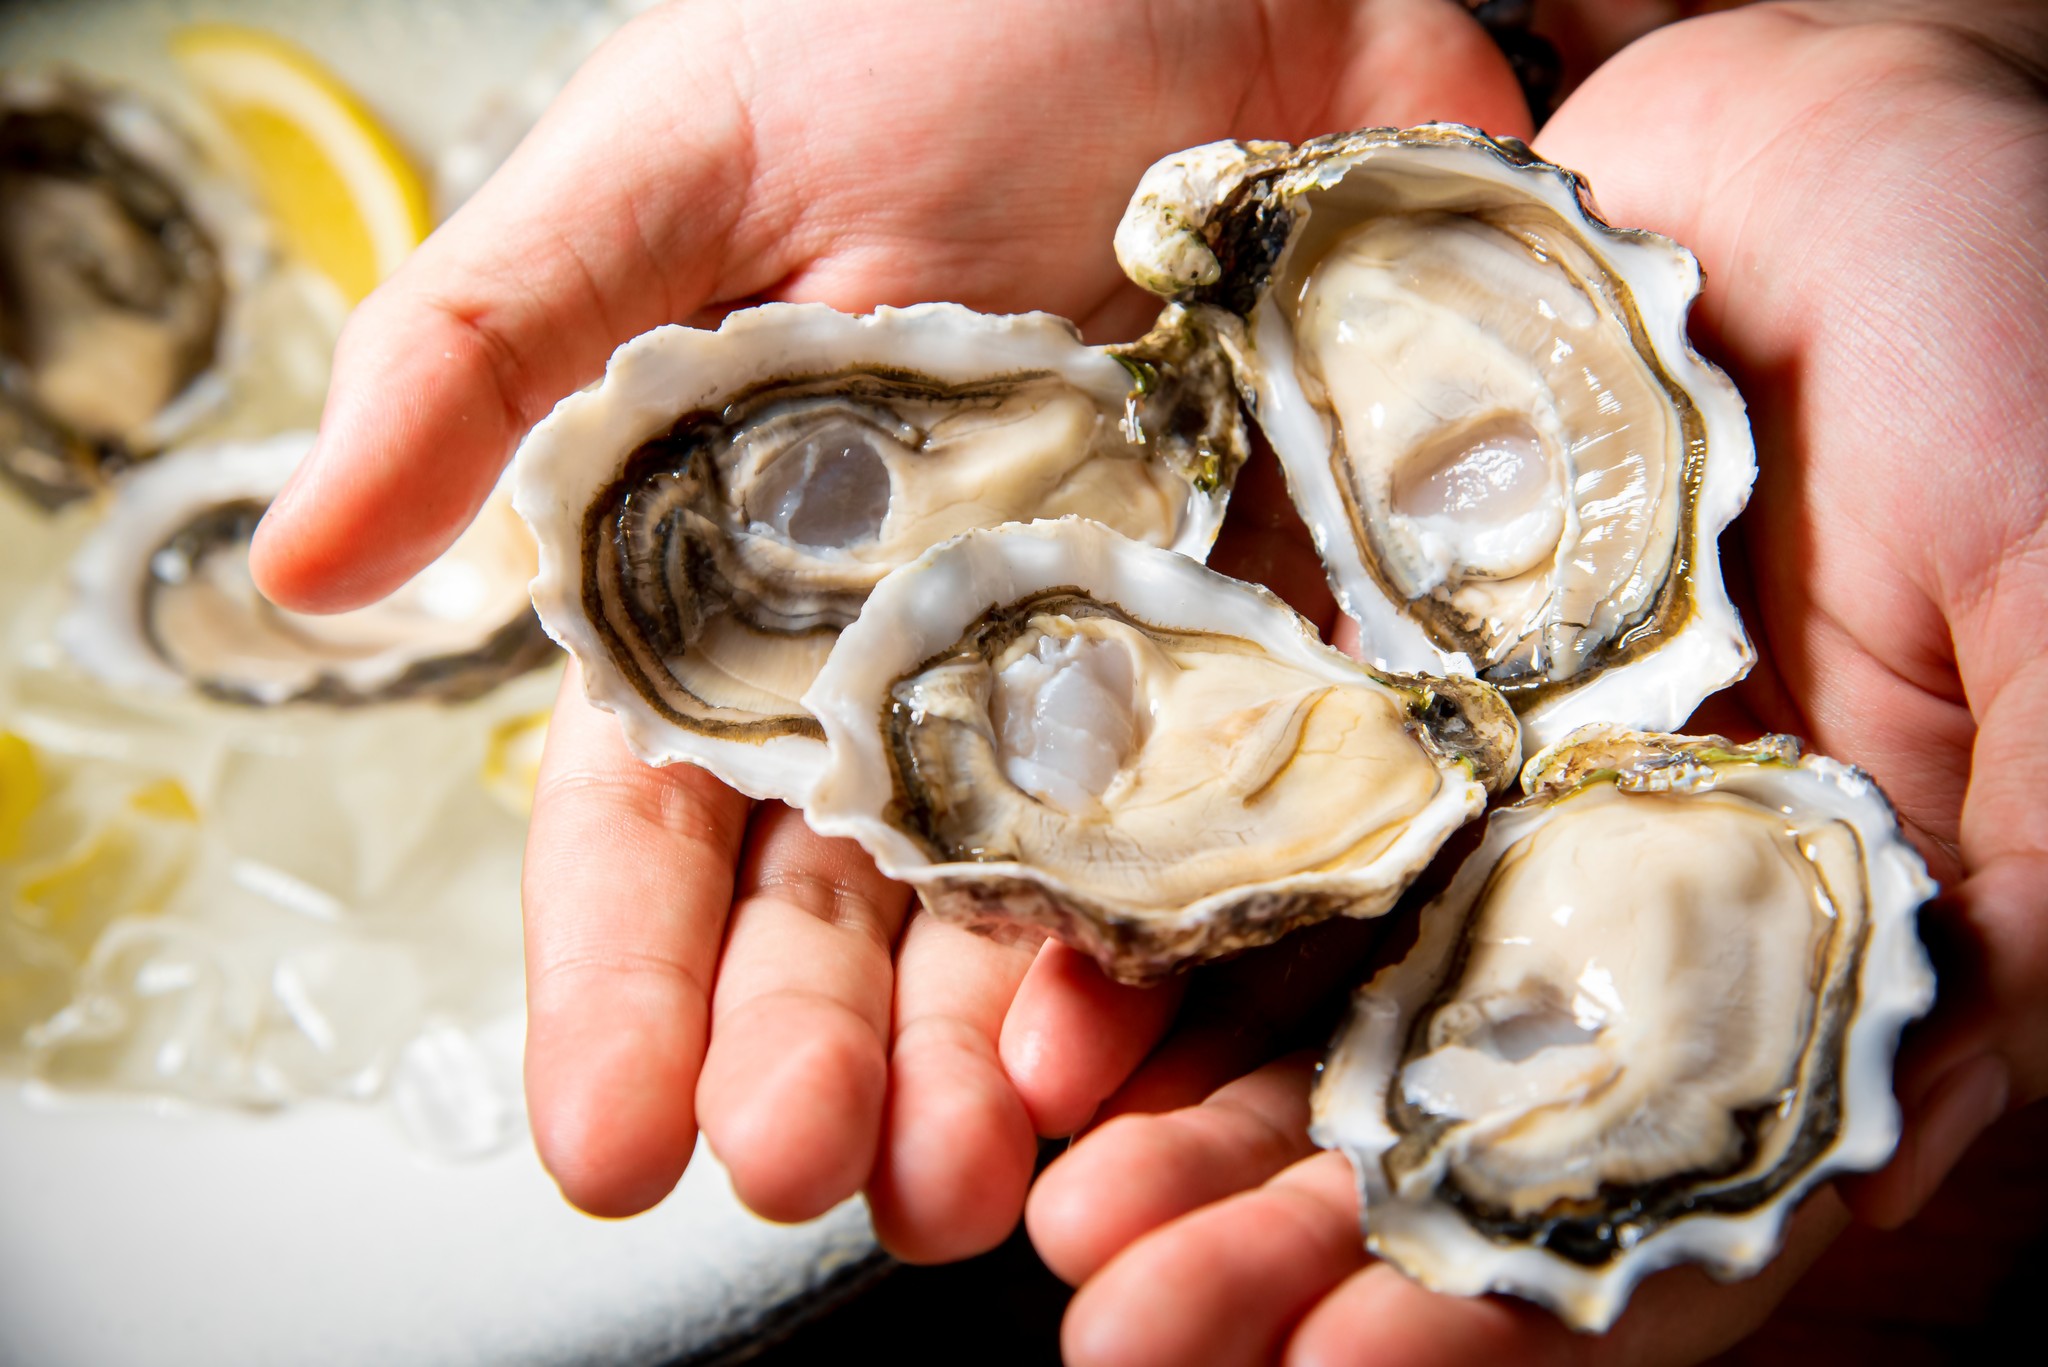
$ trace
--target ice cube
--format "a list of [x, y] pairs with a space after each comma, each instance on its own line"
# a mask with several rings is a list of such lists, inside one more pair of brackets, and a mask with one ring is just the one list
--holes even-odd
[[474, 1034], [448, 1022], [439, 1022], [424, 1030], [403, 1049], [392, 1080], [392, 1100], [407, 1137], [433, 1157], [452, 1160], [481, 1158], [502, 1148], [520, 1134], [522, 1123], [517, 1056], [507, 1058], [502, 1048], [490, 1048]]
[[399, 1049], [420, 1025], [423, 989], [412, 952], [386, 943], [342, 941], [298, 950], [280, 957], [271, 974], [271, 1011], [256, 1046], [255, 1068], [265, 1084], [281, 1092], [302, 1096], [325, 1095], [367, 1099], [382, 1088]]

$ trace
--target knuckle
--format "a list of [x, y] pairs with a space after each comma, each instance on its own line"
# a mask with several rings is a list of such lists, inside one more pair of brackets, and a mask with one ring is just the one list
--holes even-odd
[[537, 999], [549, 993], [564, 993], [579, 1000], [593, 989], [611, 991], [626, 983], [652, 984], [669, 989], [679, 988], [695, 999], [708, 1002], [708, 989], [697, 969], [684, 958], [648, 946], [626, 943], [590, 943], [536, 957], [529, 971], [529, 989]]
[[544, 765], [536, 786], [536, 810], [604, 813], [612, 822], [623, 822], [679, 840], [705, 843], [723, 848], [735, 846], [746, 809], [745, 803], [732, 804], [732, 812], [719, 811], [720, 804], [710, 801], [696, 770], [685, 772], [634, 765], [599, 764], [555, 766]]
[[870, 936], [886, 947], [890, 940], [893, 918], [871, 892], [841, 875], [800, 868], [782, 868], [763, 875], [753, 895], [772, 899], [801, 911], [833, 927]]

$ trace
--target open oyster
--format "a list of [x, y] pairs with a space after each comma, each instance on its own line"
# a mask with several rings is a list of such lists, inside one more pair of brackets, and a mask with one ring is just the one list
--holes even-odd
[[58, 506], [99, 486], [104, 471], [154, 451], [174, 433], [184, 412], [206, 401], [195, 383], [215, 363], [227, 302], [227, 270], [220, 247], [188, 192], [197, 173], [188, 147], [133, 98], [50, 76], [0, 75], [0, 474], [41, 504]]
[[279, 610], [258, 594], [248, 571], [248, 549], [257, 521], [313, 442], [311, 433], [295, 433], [256, 443], [187, 447], [163, 455], [116, 481], [117, 497], [72, 563], [73, 603], [57, 629], [64, 647], [85, 670], [116, 685], [154, 691], [194, 690], [221, 701], [258, 705], [306, 702], [343, 705], [417, 698], [451, 701], [473, 697], [554, 655], [530, 608], [526, 586], [536, 564], [532, 542], [502, 492], [493, 496], [457, 543], [396, 593], [369, 607], [324, 617]]
[[1141, 342], [1113, 350], [1083, 346], [1070, 324], [1048, 315], [988, 316], [944, 303], [851, 316], [819, 305], [776, 305], [731, 314], [716, 332], [665, 326], [628, 343], [614, 355], [601, 386], [565, 400], [520, 448], [515, 499], [541, 544], [534, 600], [546, 628], [580, 660], [591, 700], [616, 713], [635, 752], [649, 762], [695, 761], [750, 795], [801, 801], [825, 758], [818, 724], [798, 702], [880, 578], [937, 543], [971, 528], [1074, 511], [1104, 518], [1135, 538], [1205, 556], [1243, 453], [1241, 422], [1225, 365], [1175, 309]]
[[1935, 889], [1876, 786], [1863, 774], [1774, 735], [1752, 745], [1588, 727], [1530, 761], [1523, 802], [1499, 811], [1444, 895], [1424, 909], [1414, 950], [1363, 988], [1324, 1068], [1314, 1101], [1314, 1138], [1349, 1155], [1359, 1175], [1368, 1245], [1427, 1286], [1460, 1295], [1502, 1290], [1543, 1303], [1581, 1331], [1607, 1328], [1644, 1275], [1686, 1260], [1725, 1278], [1753, 1274], [1776, 1253], [1789, 1211], [1828, 1175], [1881, 1167], [1898, 1141], [1891, 1068], [1901, 1028], [1931, 1006], [1935, 979], [1915, 930], [1916, 911]]
[[1128, 982], [1156, 978], [1183, 964], [1263, 943], [1317, 919], [1379, 915], [1512, 771], [1520, 741], [1512, 714], [1494, 690], [1475, 681], [1411, 679], [1377, 673], [1322, 645], [1312, 627], [1264, 589], [1220, 576], [1186, 557], [1144, 546], [1092, 522], [1073, 518], [966, 534], [899, 570], [876, 589], [804, 700], [823, 725], [832, 757], [806, 811], [819, 832], [857, 837], [888, 875], [911, 883], [935, 913], [984, 928], [1031, 924], [1058, 935]]
[[1725, 376], [1690, 349], [1684, 323], [1701, 278], [1691, 253], [1655, 233], [1613, 230], [1599, 218], [1578, 176], [1468, 128], [1438, 124], [1407, 130], [1375, 129], [1302, 143], [1211, 144], [1162, 160], [1144, 176], [1115, 238], [1120, 262], [1141, 286], [1240, 321], [1219, 326], [1344, 608], [1362, 624], [1369, 654], [1392, 669], [1472, 671], [1505, 691], [1540, 746], [1591, 720], [1672, 729], [1709, 693], [1742, 676], [1753, 657], [1719, 577], [1717, 535], [1745, 504], [1755, 465], [1742, 401]]

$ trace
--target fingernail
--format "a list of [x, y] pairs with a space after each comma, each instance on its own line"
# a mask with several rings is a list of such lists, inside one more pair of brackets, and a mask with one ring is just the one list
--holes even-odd
[[1929, 1091], [1923, 1115], [1919, 1122], [1916, 1185], [1921, 1201], [1931, 1194], [1979, 1135], [2003, 1115], [2010, 1099], [2010, 1072], [2003, 1058], [1993, 1054], [1978, 1056], [1956, 1066]]

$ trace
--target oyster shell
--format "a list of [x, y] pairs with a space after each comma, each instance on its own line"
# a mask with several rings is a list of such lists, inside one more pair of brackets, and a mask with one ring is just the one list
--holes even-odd
[[1268, 592], [1074, 518], [969, 533], [895, 572], [876, 589], [804, 699], [825, 728], [831, 760], [806, 809], [817, 831], [859, 839], [887, 875], [911, 883], [934, 913], [983, 928], [1033, 924], [1093, 955], [1112, 976], [1138, 983], [1335, 915], [1377, 916], [1511, 773], [1520, 742], [1512, 714], [1495, 691], [1477, 681], [1408, 679], [1377, 673], [1322, 645], [1312, 627]]
[[55, 507], [100, 487], [104, 472], [157, 450], [211, 395], [200, 382], [217, 360], [229, 297], [229, 264], [223, 252], [224, 215], [208, 214], [194, 191], [202, 177], [191, 149], [138, 100], [63, 77], [0, 74], [0, 474], [40, 504]]
[[1237, 321], [1218, 324], [1344, 608], [1362, 624], [1369, 654], [1386, 668], [1476, 673], [1506, 692], [1539, 746], [1586, 722], [1613, 721], [1662, 731], [1679, 725], [1703, 697], [1746, 673], [1753, 655], [1719, 576], [1717, 537], [1743, 506], [1756, 468], [1742, 401], [1727, 377], [1691, 350], [1684, 326], [1701, 278], [1693, 255], [1660, 235], [1609, 228], [1576, 175], [1465, 127], [1435, 124], [1408, 130], [1375, 129], [1302, 143], [1216, 143], [1164, 159], [1145, 175], [1116, 234], [1118, 257], [1132, 278], [1152, 291]]
[[825, 760], [821, 729], [798, 701], [878, 580], [932, 545], [971, 528], [1072, 511], [1105, 517], [1136, 537], [1205, 556], [1244, 452], [1241, 421], [1224, 364], [1176, 309], [1130, 348], [1088, 348], [1065, 321], [1043, 314], [995, 317], [940, 303], [852, 316], [818, 305], [774, 304], [730, 315], [717, 331], [662, 327], [620, 348], [597, 389], [566, 399], [520, 448], [515, 499], [542, 548], [534, 599], [546, 628], [580, 660], [591, 701], [617, 713], [632, 749], [650, 763], [696, 762], [747, 794], [800, 802]]
[[115, 502], [72, 560], [72, 604], [58, 626], [59, 639], [80, 667], [114, 685], [158, 692], [193, 690], [220, 701], [263, 706], [291, 703], [357, 704], [415, 698], [454, 701], [472, 697], [554, 656], [530, 608], [526, 587], [535, 565], [534, 547], [503, 492], [494, 495], [456, 544], [401, 589], [375, 605], [331, 616], [309, 616], [276, 608], [258, 594], [248, 572], [248, 544], [264, 511], [313, 442], [311, 433], [290, 433], [262, 442], [187, 447], [169, 451], [117, 480]]
[[1459, 1294], [1504, 1291], [1543, 1303], [1578, 1330], [1604, 1331], [1644, 1275], [1679, 1262], [1699, 1262], [1723, 1280], [1755, 1273], [1777, 1252], [1790, 1210], [1829, 1175], [1881, 1167], [1896, 1145], [1900, 1122], [1890, 1080], [1900, 1030], [1932, 1005], [1935, 978], [1915, 930], [1916, 909], [1936, 890], [1881, 793], [1864, 774], [1774, 735], [1752, 745], [1588, 727], [1532, 760], [1522, 779], [1528, 798], [1498, 812], [1444, 895], [1423, 910], [1415, 948], [1360, 991], [1316, 1087], [1312, 1136], [1349, 1156], [1359, 1176], [1368, 1245], [1431, 1289]]

